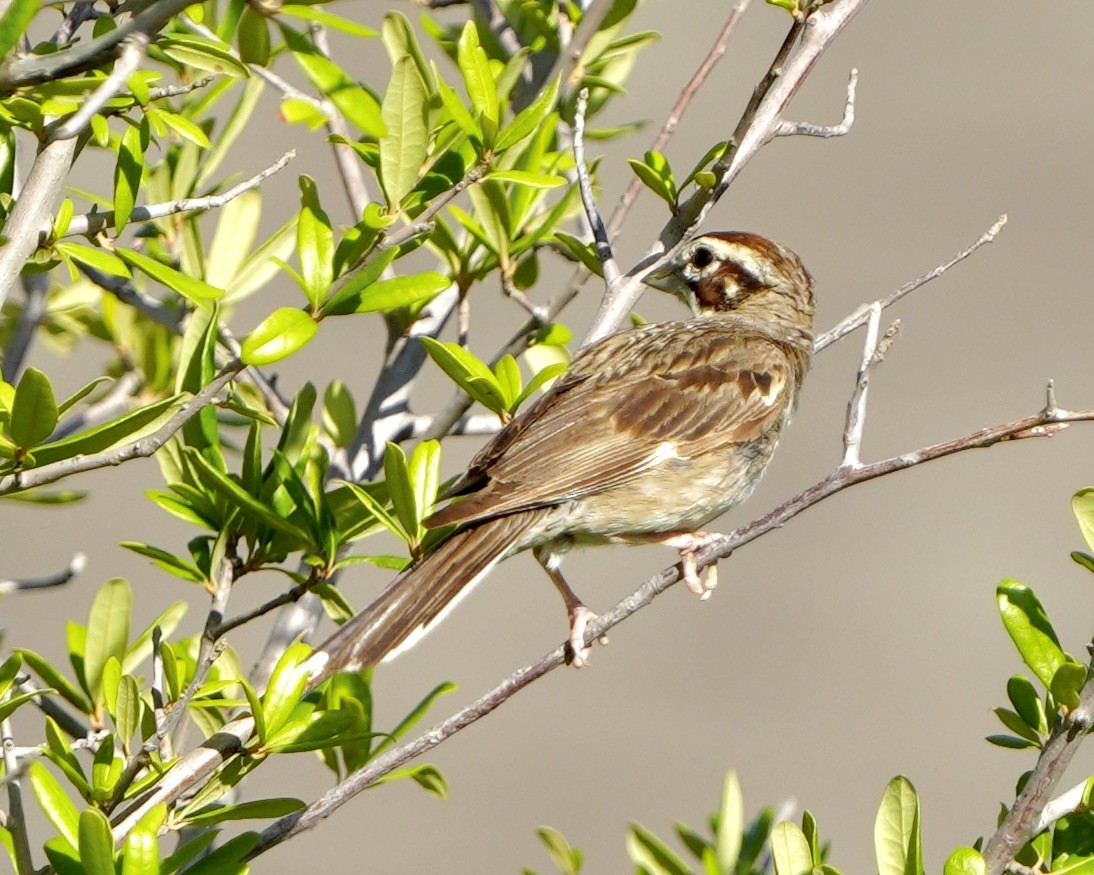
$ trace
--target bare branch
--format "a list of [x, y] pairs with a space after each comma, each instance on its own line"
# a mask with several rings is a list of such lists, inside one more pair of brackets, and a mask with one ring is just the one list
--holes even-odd
[[861, 363], [856, 378], [856, 383], [848, 407], [843, 441], [844, 451], [842, 466], [854, 468], [860, 465], [860, 450], [864, 426], [868, 388], [871, 372], [880, 360], [878, 354], [881, 307], [877, 301], [870, 308], [870, 315]]
[[92, 94], [81, 104], [76, 112], [69, 116], [50, 133], [50, 139], [61, 140], [77, 137], [87, 127], [93, 116], [97, 113], [126, 86], [128, 78], [137, 71], [147, 52], [151, 39], [148, 33], [138, 31], [127, 36], [120, 45], [120, 53], [110, 74], [103, 80]]
[[1036, 835], [1048, 829], [1061, 819], [1085, 809], [1084, 800], [1090, 779], [1081, 782], [1048, 802], [1042, 810], [1036, 826], [1035, 826], [1032, 834]]
[[[19, 195], [3, 229], [6, 240], [0, 251], [0, 304], [1, 308], [20, 271], [40, 244], [40, 230], [44, 224], [47, 228], [75, 154], [77, 139], [48, 142], [37, 155], [25, 184]], [[48, 54], [45, 58], [56, 57]]]
[[573, 133], [573, 148], [580, 193], [585, 212], [592, 230], [597, 255], [603, 269], [604, 276], [609, 292], [620, 282], [620, 271], [613, 254], [611, 244], [602, 218], [597, 208], [585, 158], [584, 143], [585, 116], [589, 94], [587, 87], [579, 93], [576, 103]]
[[85, 570], [87, 565], [87, 555], [78, 551], [63, 570], [38, 578], [30, 578], [14, 580], [0, 580], [0, 597], [16, 591], [35, 590], [62, 586], [68, 583]]
[[183, 96], [207, 86], [217, 79], [216, 75], [211, 74], [182, 85], [157, 87], [149, 89], [149, 100], [156, 101], [172, 97]]
[[[888, 308], [916, 289], [937, 278], [971, 255], [982, 246], [993, 241], [1008, 220], [1004, 213], [996, 222], [973, 243], [946, 261], [911, 281], [906, 283], [879, 302], [882, 309]], [[815, 351], [820, 351], [866, 323], [870, 317], [871, 304], [864, 306], [815, 339]]]
[[858, 78], [858, 70], [854, 67], [850, 73], [847, 88], [847, 94], [843, 118], [839, 124], [828, 126], [823, 126], [805, 122], [795, 122], [781, 121], [776, 128], [774, 136], [778, 137], [787, 136], [809, 136], [823, 138], [829, 138], [843, 136], [850, 132], [854, 122], [854, 117], [856, 90]]
[[200, 392], [189, 399], [162, 425], [150, 434], [117, 447], [97, 453], [82, 455], [37, 467], [0, 476], [0, 495], [23, 491], [51, 483], [75, 474], [121, 464], [129, 460], [150, 456], [166, 443], [182, 426], [212, 401], [215, 397], [244, 367], [237, 359], [225, 365], [214, 379]]
[[[145, 222], [175, 214], [217, 209], [244, 193], [259, 186], [264, 180], [283, 169], [296, 155], [295, 150], [289, 150], [273, 164], [246, 180], [219, 194], [195, 198], [185, 198], [158, 204], [136, 207], [132, 211], [130, 223]], [[114, 227], [114, 211], [92, 212], [74, 217], [64, 237], [93, 235], [105, 229]], [[48, 237], [50, 230], [48, 225], [41, 228], [40, 237], [43, 243]]]

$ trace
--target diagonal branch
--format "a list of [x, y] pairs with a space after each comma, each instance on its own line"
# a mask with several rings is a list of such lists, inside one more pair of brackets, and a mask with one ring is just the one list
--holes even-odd
[[76, 137], [87, 127], [93, 116], [124, 88], [129, 77], [137, 71], [147, 52], [151, 39], [148, 33], [137, 32], [128, 36], [121, 44], [121, 51], [112, 71], [80, 106], [78, 110], [63, 121], [51, 132], [50, 139], [61, 140]]
[[15, 493], [52, 483], [72, 475], [124, 463], [133, 459], [151, 456], [192, 418], [213, 401], [216, 396], [244, 367], [241, 361], [234, 360], [223, 367], [208, 385], [189, 399], [161, 426], [148, 435], [110, 449], [86, 455], [79, 455], [37, 467], [0, 476], [0, 495]]
[[[705, 566], [784, 524], [802, 512], [850, 486], [966, 450], [987, 447], [1003, 441], [1050, 435], [1069, 423], [1094, 421], [1094, 409], [1069, 411], [1046, 407], [1042, 412], [857, 468], [841, 467], [785, 503], [718, 541], [699, 556], [699, 566]], [[565, 662], [566, 648], [561, 645], [535, 663], [519, 669], [486, 694], [416, 738], [393, 747], [345, 779], [302, 810], [282, 818], [263, 830], [249, 860], [325, 819], [349, 799], [373, 785], [399, 767], [430, 750], [499, 707], [511, 697]], [[648, 604], [680, 579], [679, 566], [670, 567], [645, 582], [642, 586], [588, 626], [585, 641], [590, 644]], [[1084, 702], [1094, 703], [1094, 678], [1084, 687]], [[1094, 711], [1094, 704], [1088, 704], [1088, 711]]]

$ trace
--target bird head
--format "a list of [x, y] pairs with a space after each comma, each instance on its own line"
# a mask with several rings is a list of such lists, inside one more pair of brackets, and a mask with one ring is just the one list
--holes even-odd
[[732, 311], [745, 313], [759, 311], [769, 317], [784, 314], [811, 319], [813, 311], [812, 279], [796, 254], [782, 246], [755, 234], [737, 231], [707, 233], [692, 239], [662, 268], [645, 277], [645, 284], [679, 296], [696, 316]]

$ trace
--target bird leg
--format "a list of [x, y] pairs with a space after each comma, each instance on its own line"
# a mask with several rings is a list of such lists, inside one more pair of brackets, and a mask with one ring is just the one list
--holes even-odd
[[701, 578], [697, 566], [697, 557], [700, 552], [723, 537], [719, 533], [698, 532], [675, 533], [658, 540], [661, 544], [677, 548], [680, 558], [681, 572], [683, 580], [688, 589], [699, 596], [701, 600], [708, 600], [718, 583], [716, 563], [709, 564]]
[[[569, 586], [559, 570], [565, 550], [551, 549], [544, 545], [534, 548], [533, 553], [536, 559], [555, 585], [564, 600], [569, 618], [570, 634], [567, 643], [570, 664], [577, 668], [587, 665], [591, 648], [586, 643], [585, 638], [587, 626], [599, 616], [589, 609]], [[608, 644], [607, 636], [601, 636], [597, 639], [600, 644]]]

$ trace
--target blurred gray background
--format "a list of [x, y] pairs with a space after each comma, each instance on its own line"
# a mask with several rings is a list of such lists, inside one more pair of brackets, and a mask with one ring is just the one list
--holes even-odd
[[[927, 866], [936, 870], [951, 850], [988, 831], [1032, 755], [990, 747], [982, 736], [1001, 730], [989, 709], [1005, 703], [1005, 681], [1022, 667], [997, 618], [993, 588], [1006, 576], [1034, 585], [1068, 649], [1080, 655], [1094, 628], [1090, 576], [1067, 558], [1082, 543], [1068, 504], [1073, 490], [1094, 483], [1094, 426], [1078, 426], [1056, 437], [963, 454], [861, 486], [825, 502], [723, 562], [718, 593], [704, 604], [677, 587], [616, 631], [584, 672], [559, 670], [432, 754], [451, 782], [451, 798], [440, 803], [406, 781], [361, 795], [320, 827], [260, 859], [261, 872], [517, 872], [522, 865], [551, 871], [533, 830], [550, 823], [586, 852], [587, 873], [626, 871], [624, 828], [633, 819], [667, 837], [676, 818], [697, 827], [716, 806], [725, 769], [739, 770], [748, 812], [790, 799], [816, 813], [836, 866], [853, 873], [873, 871], [872, 820], [889, 778], [907, 774], [921, 794]], [[1094, 407], [1091, 304], [1094, 107], [1093, 6], [1085, 0], [1027, 3], [874, 0], [836, 41], [787, 112], [790, 118], [833, 124], [841, 115], [848, 69], [861, 69], [857, 122], [841, 140], [782, 139], [762, 150], [712, 215], [708, 227], [753, 229], [796, 249], [817, 279], [819, 329], [927, 270], [971, 242], [1004, 211], [1011, 219], [996, 243], [889, 312], [904, 328], [873, 384], [863, 457], [872, 461], [1036, 411], [1051, 376], [1064, 407]], [[56, 570], [78, 549], [90, 554], [89, 570], [65, 590], [7, 599], [0, 609], [6, 643], [62, 655], [65, 617], [84, 619], [95, 589], [112, 575], [130, 579], [145, 622], [177, 598], [195, 599], [183, 631], [199, 631], [205, 604], [196, 591], [115, 545], [128, 538], [181, 550], [194, 532], [149, 504], [142, 491], [160, 485], [154, 461], [143, 461], [67, 483], [94, 492], [83, 505], [53, 511], [0, 503], [0, 577], [36, 576]], [[375, 688], [382, 723], [389, 725], [439, 679], [461, 686], [434, 709], [438, 719], [559, 643], [566, 621], [557, 596], [529, 557], [507, 562], [422, 646], [378, 672]], [[624, 156], [640, 154], [722, 23], [727, 3], [647, 0], [632, 25], [662, 31], [604, 121], [651, 120], [648, 129], [620, 143], [589, 145], [601, 164], [601, 206], [607, 212], [631, 177]], [[802, 403], [765, 482], [747, 505], [717, 524], [727, 532], [825, 475], [839, 460], [844, 409], [862, 346], [857, 333], [817, 358]], [[786, 14], [757, 0], [667, 152], [683, 168], [730, 130], [789, 25]], [[348, 219], [326, 150], [278, 120], [270, 100], [233, 161], [249, 173], [297, 144], [298, 161], [264, 187], [271, 228], [296, 206], [296, 173], [316, 174], [333, 217]], [[375, 316], [325, 323], [317, 340], [281, 372], [284, 387], [341, 378], [362, 396], [374, 377], [381, 335]], [[608, 607], [674, 558], [662, 548], [613, 548], [573, 556], [569, 577], [593, 609]], [[305, 754], [261, 768], [248, 794], [314, 796], [330, 785], [330, 774]], [[522, 314], [493, 288], [478, 288], [473, 347], [486, 356]], [[644, 195], [617, 245], [627, 265], [643, 251], [667, 216], [662, 204]], [[38, 349], [31, 360], [64, 386], [81, 384], [81, 357], [100, 355], [86, 345], [65, 360]], [[241, 308], [232, 326], [241, 335], [275, 306], [297, 300], [283, 281]], [[387, 59], [378, 40], [360, 57], [339, 56], [352, 73], [372, 83], [386, 77]], [[248, 578], [232, 600], [237, 608], [268, 599], [281, 578]], [[355, 570], [345, 589], [358, 606], [385, 581], [383, 573]], [[377, 27], [389, 3], [356, 0], [334, 9]], [[565, 320], [582, 334], [601, 294], [591, 283]], [[447, 444], [446, 475], [456, 472], [480, 441], [464, 437]], [[649, 294], [637, 308], [648, 319], [680, 316], [674, 302]], [[561, 267], [544, 275], [532, 298], [546, 300], [569, 273]], [[258, 627], [230, 642], [249, 660], [266, 632]], [[449, 396], [437, 379], [417, 395], [422, 412]], [[1094, 755], [1079, 757], [1065, 787], [1090, 773]]]

